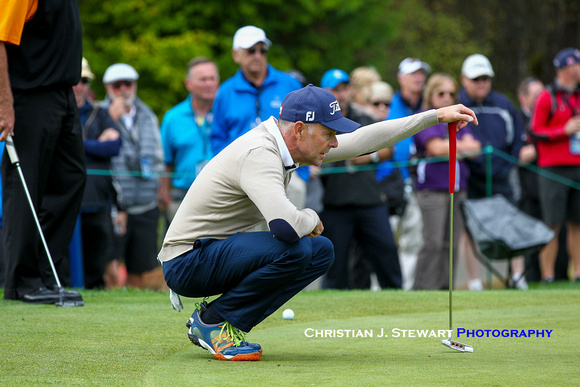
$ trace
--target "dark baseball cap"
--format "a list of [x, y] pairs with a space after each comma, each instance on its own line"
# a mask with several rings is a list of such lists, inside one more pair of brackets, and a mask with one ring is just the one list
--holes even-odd
[[580, 50], [573, 48], [567, 48], [560, 51], [555, 57], [553, 62], [555, 67], [559, 69], [566, 67], [575, 63], [580, 63]]
[[307, 123], [320, 123], [338, 132], [345, 133], [353, 132], [362, 125], [343, 117], [339, 104], [335, 97], [327, 90], [309, 84], [301, 89], [291, 92], [286, 96], [281, 105], [279, 114], [279, 118], [291, 122], [301, 121]]

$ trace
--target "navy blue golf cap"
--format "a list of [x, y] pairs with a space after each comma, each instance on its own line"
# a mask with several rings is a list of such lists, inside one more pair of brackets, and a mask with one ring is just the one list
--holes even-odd
[[580, 50], [573, 48], [567, 48], [560, 51], [555, 57], [553, 62], [555, 67], [559, 69], [566, 67], [575, 63], [580, 63]]
[[291, 122], [301, 121], [305, 123], [320, 123], [338, 132], [345, 133], [353, 132], [362, 125], [343, 117], [339, 104], [335, 97], [327, 90], [309, 84], [301, 89], [291, 92], [286, 96], [281, 105], [279, 114], [279, 118]]

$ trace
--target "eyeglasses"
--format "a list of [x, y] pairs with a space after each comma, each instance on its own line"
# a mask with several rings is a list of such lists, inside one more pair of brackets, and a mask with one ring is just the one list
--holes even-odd
[[486, 82], [491, 81], [492, 78], [489, 76], [481, 76], [471, 80], [474, 82]]
[[258, 52], [265, 56], [267, 54], [268, 50], [264, 48], [258, 49], [257, 49], [254, 47], [247, 49], [248, 54], [253, 55], [257, 52]]
[[380, 101], [375, 101], [377, 102], [372, 102], [372, 105], [376, 106], [374, 107], [379, 107], [380, 105], [384, 105], [386, 107], [390, 107], [390, 102]]
[[127, 80], [123, 81], [119, 81], [112, 83], [112, 87], [115, 89], [120, 89], [123, 85], [128, 88], [132, 87], [133, 85], [133, 81], [130, 81]]
[[453, 91], [439, 91], [436, 95], [441, 98], [442, 97], [446, 96], [444, 95], [448, 95], [453, 98], [454, 98], [456, 93]]
[[84, 78], [81, 78], [81, 83], [87, 85], [85, 84], [89, 84], [91, 81], [91, 79], [86, 77], [82, 77]]

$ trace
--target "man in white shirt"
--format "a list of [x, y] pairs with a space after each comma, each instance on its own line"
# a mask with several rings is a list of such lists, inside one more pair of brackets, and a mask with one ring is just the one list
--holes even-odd
[[[207, 349], [219, 360], [259, 360], [262, 352], [260, 345], [244, 342], [244, 333], [250, 330], [314, 280], [324, 274], [333, 263], [334, 255], [332, 243], [320, 235], [324, 228], [316, 212], [310, 209], [299, 210], [287, 199], [285, 190], [294, 169], [301, 165], [320, 165], [324, 162], [343, 160], [382, 149], [425, 128], [441, 122], [459, 121], [458, 128], [477, 119], [472, 111], [460, 105], [426, 112], [402, 119], [371, 124], [355, 132], [360, 125], [343, 117], [337, 99], [327, 90], [309, 85], [287, 95], [282, 104], [278, 121], [272, 117], [236, 140], [211, 160], [193, 183], [171, 223], [159, 255], [167, 284], [175, 293], [188, 297], [203, 297], [222, 294], [210, 304], [204, 302], [195, 310], [188, 322], [190, 340], [195, 344]], [[252, 228], [265, 220], [270, 232], [251, 232]]]

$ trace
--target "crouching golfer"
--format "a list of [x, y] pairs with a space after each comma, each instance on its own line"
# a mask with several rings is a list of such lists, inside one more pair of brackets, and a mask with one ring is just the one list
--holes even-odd
[[[170, 226], [159, 255], [167, 284], [173, 292], [186, 297], [204, 297], [221, 294], [214, 302], [198, 305], [187, 323], [189, 339], [195, 344], [209, 350], [218, 360], [259, 360], [262, 353], [261, 345], [245, 342], [244, 335], [317, 278], [325, 273], [333, 263], [334, 253], [332, 243], [321, 235], [323, 226], [316, 212], [310, 209], [299, 210], [287, 199], [285, 191], [294, 169], [301, 165], [313, 165], [347, 159], [384, 148], [439, 122], [458, 122], [458, 129], [477, 120], [472, 110], [460, 105], [429, 111], [405, 118], [372, 124], [355, 131], [360, 125], [343, 117], [338, 103], [331, 92], [309, 85], [287, 95], [282, 103], [278, 120], [272, 117], [233, 142], [208, 163], [189, 189]], [[251, 232], [265, 219], [270, 232]]]

